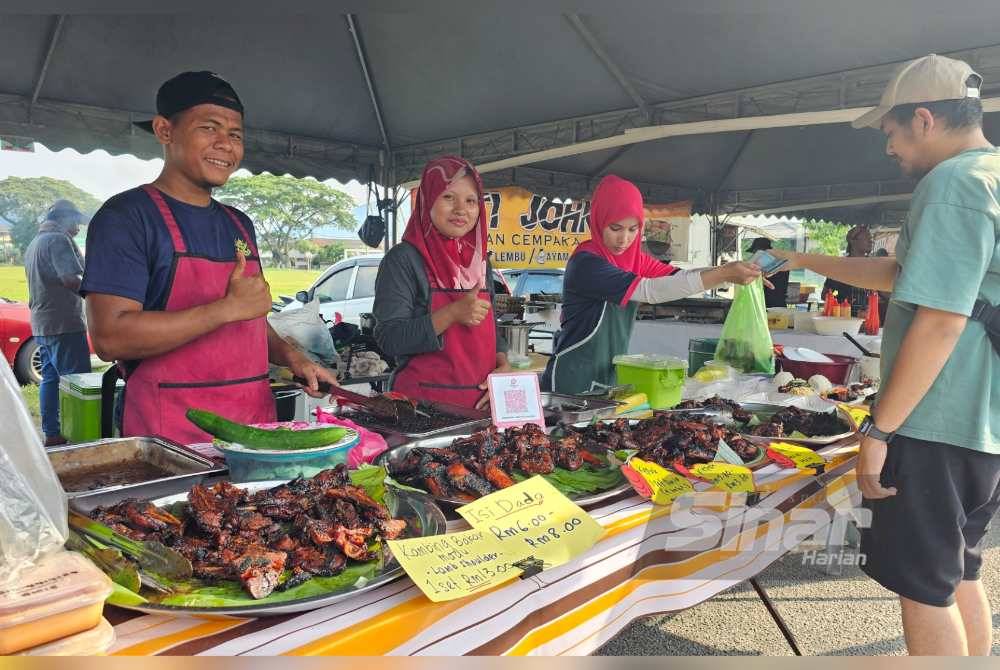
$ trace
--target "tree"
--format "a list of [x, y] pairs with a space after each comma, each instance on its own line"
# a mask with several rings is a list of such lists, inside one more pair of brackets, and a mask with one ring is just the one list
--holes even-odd
[[235, 177], [215, 193], [215, 197], [244, 211], [254, 222], [261, 246], [272, 253], [275, 265], [286, 265], [297, 242], [308, 238], [317, 227], [331, 224], [343, 229], [352, 230], [356, 225], [352, 211], [355, 204], [348, 194], [310, 178], [299, 179], [289, 176], [261, 174], [247, 177]]
[[827, 255], [838, 256], [843, 255], [847, 247], [846, 234], [850, 226], [821, 220], [809, 220], [804, 223], [807, 239], [811, 244], [811, 251]]
[[9, 177], [0, 182], [0, 214], [12, 224], [11, 236], [15, 247], [22, 254], [35, 236], [46, 210], [58, 199], [69, 199], [89, 219], [102, 204], [97, 198], [67, 181], [44, 177], [25, 178]]
[[344, 259], [345, 253], [345, 247], [339, 243], [330, 243], [321, 247], [314, 257], [314, 261], [321, 268], [331, 265]]

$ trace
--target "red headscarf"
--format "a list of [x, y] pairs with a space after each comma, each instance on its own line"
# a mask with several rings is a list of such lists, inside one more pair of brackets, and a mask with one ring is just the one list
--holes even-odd
[[[446, 156], [430, 161], [425, 167], [413, 203], [413, 208], [402, 239], [419, 249], [429, 274], [442, 289], [472, 289], [485, 279], [486, 267], [487, 241], [487, 219], [483, 197], [484, 189], [480, 175], [467, 160], [455, 156]], [[479, 197], [479, 214], [477, 224], [461, 238], [451, 239], [444, 236], [434, 226], [431, 219], [431, 210], [437, 199], [451, 183], [465, 175], [474, 179]]]
[[[600, 182], [592, 195], [589, 223], [592, 238], [582, 243], [574, 250], [574, 254], [585, 252], [599, 256], [621, 269], [636, 274], [638, 278], [652, 278], [670, 275], [676, 271], [674, 267], [660, 261], [641, 250], [644, 226], [644, 208], [642, 196], [638, 188], [632, 183], [614, 175], [607, 175]], [[614, 223], [630, 217], [636, 218], [639, 223], [639, 233], [629, 248], [619, 255], [613, 254], [603, 242], [603, 229]], [[633, 286], [628, 295], [635, 291]]]

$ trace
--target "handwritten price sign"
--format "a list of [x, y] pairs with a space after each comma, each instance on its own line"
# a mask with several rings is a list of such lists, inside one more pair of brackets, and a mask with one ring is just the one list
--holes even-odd
[[500, 550], [522, 558], [542, 559], [547, 567], [561, 565], [590, 548], [603, 535], [603, 528], [581, 508], [573, 503], [542, 477], [535, 476], [516, 485], [493, 493], [456, 510], [475, 529], [483, 531], [495, 542]]
[[716, 488], [731, 493], [750, 493], [755, 491], [752, 472], [746, 467], [715, 461], [717, 462], [695, 464], [690, 469], [691, 474], [698, 478], [711, 483]]
[[438, 602], [461, 598], [487, 589], [519, 576], [522, 571], [513, 565], [514, 559], [496, 547], [482, 530], [473, 530], [433, 537], [389, 541], [389, 547], [406, 572], [431, 601]]
[[593, 546], [603, 533], [602, 527], [591, 517], [541, 477], [536, 476], [514, 486], [493, 493], [455, 510], [472, 525], [472, 530], [435, 537], [390, 541], [389, 546], [405, 571], [430, 600], [437, 602], [462, 598], [498, 585], [522, 574], [521, 565], [532, 562], [547, 568], [561, 565]]
[[622, 468], [623, 473], [640, 495], [650, 499], [654, 504], [663, 505], [670, 505], [678, 498], [686, 494], [694, 492], [694, 487], [689, 480], [655, 463], [633, 457]]
[[792, 467], [802, 470], [813, 470], [826, 465], [826, 460], [815, 452], [807, 448], [797, 445], [786, 443], [776, 442], [770, 444], [767, 449], [769, 457], [776, 462], [787, 467]]

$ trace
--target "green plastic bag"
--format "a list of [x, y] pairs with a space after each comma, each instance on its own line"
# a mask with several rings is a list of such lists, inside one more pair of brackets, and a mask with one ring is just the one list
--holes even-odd
[[759, 372], [774, 374], [773, 344], [768, 326], [762, 279], [758, 279], [748, 285], [736, 287], [736, 295], [724, 324], [715, 355], [715, 360], [724, 362], [744, 372]]

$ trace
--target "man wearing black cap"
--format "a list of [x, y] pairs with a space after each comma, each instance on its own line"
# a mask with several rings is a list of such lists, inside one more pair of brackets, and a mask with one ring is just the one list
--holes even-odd
[[205, 71], [182, 73], [162, 85], [156, 96], [157, 116], [137, 126], [154, 134], [164, 149], [164, 169], [153, 183], [113, 196], [93, 218], [88, 233], [88, 254], [82, 289], [86, 297], [92, 340], [101, 358], [117, 360], [127, 380], [123, 421], [123, 435], [161, 435], [182, 443], [206, 441], [210, 437], [185, 420], [185, 411], [191, 407], [206, 409], [243, 423], [266, 422], [274, 419], [274, 406], [267, 379], [269, 360], [308, 380], [310, 392], [317, 393], [319, 381], [335, 382], [335, 376], [278, 336], [265, 321], [271, 305], [269, 288], [263, 277], [252, 223], [245, 214], [211, 199], [212, 189], [224, 185], [243, 159], [243, 106], [233, 87], [217, 75]]
[[42, 366], [39, 399], [43, 431], [47, 447], [65, 444], [66, 440], [61, 434], [58, 392], [60, 376], [91, 371], [89, 349], [83, 312], [83, 301], [79, 294], [83, 258], [72, 237], [78, 234], [84, 216], [69, 200], [58, 200], [49, 208], [45, 219], [25, 253], [25, 271], [28, 282], [32, 334], [38, 343]]

